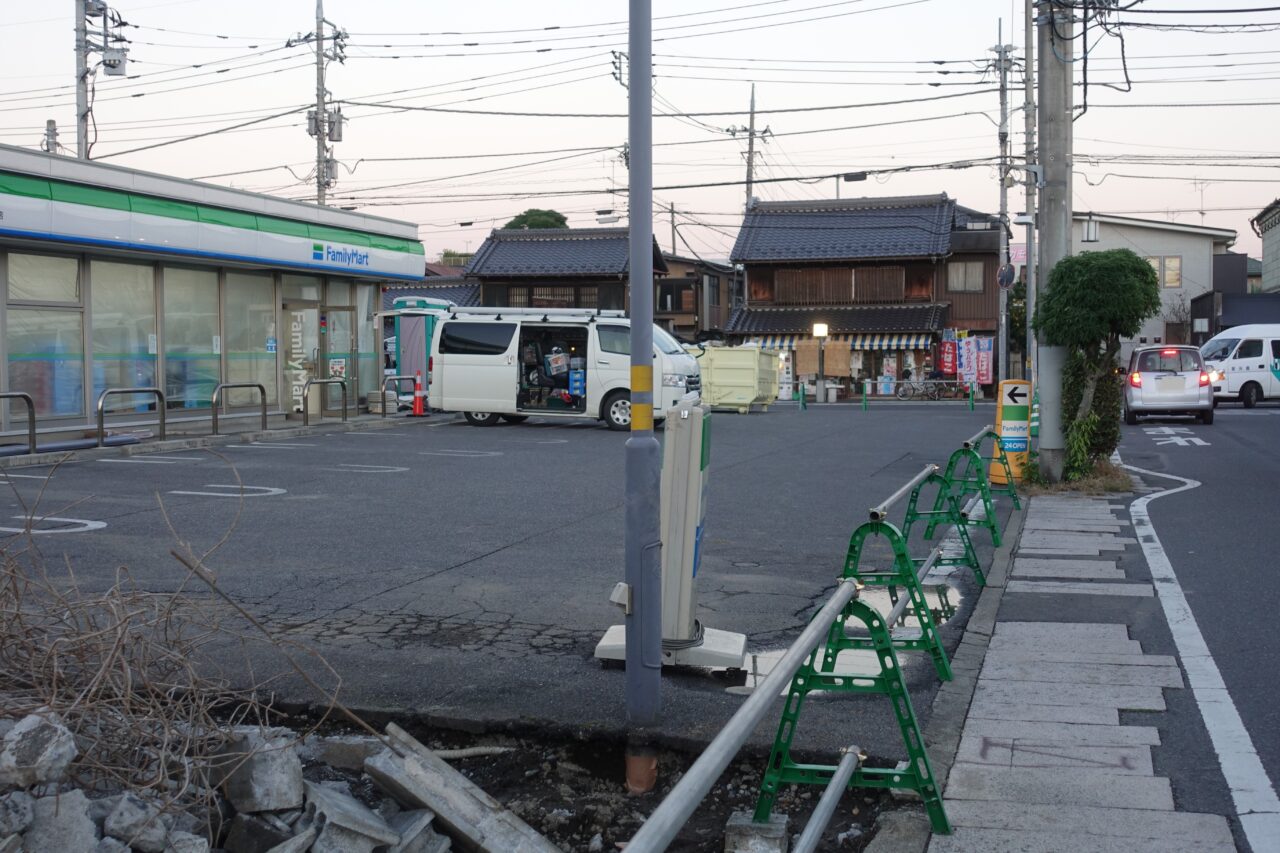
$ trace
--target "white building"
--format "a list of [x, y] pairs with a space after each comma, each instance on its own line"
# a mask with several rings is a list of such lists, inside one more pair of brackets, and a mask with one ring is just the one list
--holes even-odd
[[1261, 291], [1267, 293], [1280, 293], [1280, 199], [1276, 199], [1251, 220], [1251, 226], [1262, 239], [1263, 250], [1261, 264], [1262, 268]]
[[1136, 338], [1122, 341], [1122, 360], [1135, 344], [1190, 343], [1190, 307], [1192, 299], [1213, 289], [1213, 256], [1227, 251], [1237, 238], [1237, 231], [1171, 222], [1140, 219], [1112, 215], [1075, 212], [1073, 216], [1072, 253], [1128, 248], [1147, 260], [1156, 271], [1161, 287], [1162, 310], [1158, 315], [1147, 320]]

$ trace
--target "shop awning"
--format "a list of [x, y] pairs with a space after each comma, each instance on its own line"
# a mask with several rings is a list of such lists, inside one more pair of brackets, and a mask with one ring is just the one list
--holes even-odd
[[863, 350], [911, 350], [926, 349], [931, 345], [933, 336], [929, 333], [868, 333], [852, 335], [852, 349]]
[[[742, 343], [748, 345], [756, 345], [764, 349], [794, 349], [798, 341], [804, 341], [813, 340], [812, 336], [807, 334], [777, 334], [751, 337], [744, 339]], [[849, 344], [856, 335], [845, 333], [829, 335], [826, 339], [828, 347], [836, 343]]]

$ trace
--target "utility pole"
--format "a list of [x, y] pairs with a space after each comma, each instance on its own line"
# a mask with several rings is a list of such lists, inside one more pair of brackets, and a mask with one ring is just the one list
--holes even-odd
[[755, 124], [755, 84], [753, 83], [751, 89], [749, 124], [748, 131], [748, 143], [747, 166], [745, 190], [746, 194], [745, 209], [750, 209], [752, 197], [753, 182]]
[[[342, 141], [343, 125], [344, 120], [340, 108], [332, 110], [327, 109], [326, 68], [327, 61], [343, 62], [346, 33], [324, 18], [323, 0], [317, 0], [315, 28], [312, 34], [291, 39], [287, 46], [314, 40], [316, 63], [316, 105], [314, 110], [308, 112], [308, 133], [316, 138], [316, 155], [315, 176], [317, 205], [326, 205], [326, 190], [337, 181], [337, 162], [328, 143]], [[333, 27], [332, 46], [327, 53], [324, 46], [326, 25]]]
[[59, 146], [56, 120], [48, 119], [46, 125], [45, 137], [41, 145], [42, 150], [51, 154], [57, 154]]
[[[1041, 280], [1047, 285], [1054, 265], [1071, 255], [1072, 203], [1073, 111], [1073, 9], [1045, 0], [1037, 3], [1039, 104], [1040, 162], [1044, 177], [1040, 227], [1042, 268]], [[1065, 439], [1062, 424], [1062, 373], [1066, 355], [1065, 347], [1047, 345], [1042, 340], [1039, 347], [1040, 425], [1040, 458], [1043, 472], [1050, 482], [1061, 482], [1065, 461]]]
[[88, 76], [88, 58], [87, 7], [86, 0], [75, 0], [76, 97], [76, 119], [77, 159], [88, 159]]
[[630, 160], [629, 205], [632, 214], [629, 230], [630, 341], [631, 389], [630, 401], [631, 431], [625, 446], [625, 581], [628, 606], [624, 607], [626, 644], [625, 696], [627, 728], [626, 765], [628, 788], [638, 794], [653, 789], [655, 760], [643, 730], [657, 723], [661, 706], [662, 626], [660, 503], [661, 451], [653, 430], [653, 316], [652, 63], [651, 0], [629, 0], [629, 142]]
[[669, 206], [671, 237], [671, 252], [673, 255], [677, 254], [677, 242], [676, 224], [674, 203], [672, 201]]
[[1034, 0], [1025, 0], [1024, 29], [1024, 96], [1025, 176], [1025, 213], [1029, 220], [1025, 230], [1026, 260], [1025, 300], [1026, 328], [1020, 331], [1025, 339], [1025, 351], [1029, 361], [1030, 375], [1037, 384], [1032, 386], [1038, 390], [1036, 367], [1038, 363], [1037, 343], [1032, 325], [1037, 298], [1036, 205], [1037, 185], [1041, 175], [1038, 168], [1031, 168], [1037, 163], [1036, 150], [1036, 123], [1034, 59], [1035, 55]]
[[[1003, 43], [1003, 23], [1001, 18], [998, 27], [998, 44], [992, 49], [996, 53], [999, 76], [999, 92], [1000, 120], [998, 134], [999, 156], [999, 263], [1002, 271], [1009, 265], [1008, 228], [1009, 143], [1008, 98], [1008, 77], [1010, 65], [1009, 54], [1013, 46]], [[999, 291], [998, 345], [999, 350], [998, 379], [1009, 379], [1008, 339], [1008, 287], [1001, 283]]]

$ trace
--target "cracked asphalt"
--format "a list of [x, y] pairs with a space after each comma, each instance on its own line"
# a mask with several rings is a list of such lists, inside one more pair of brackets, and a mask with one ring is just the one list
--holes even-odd
[[[440, 725], [607, 737], [624, 731], [624, 672], [593, 660], [594, 643], [622, 616], [606, 597], [622, 573], [624, 436], [590, 422], [546, 421], [479, 429], [445, 414], [425, 420], [396, 420], [386, 429], [332, 432], [202, 450], [78, 460], [60, 467], [8, 470], [4, 517], [49, 516], [32, 538], [52, 570], [65, 559], [86, 588], [107, 587], [121, 565], [149, 590], [173, 590], [187, 579], [170, 549], [214, 550], [206, 560], [222, 590], [283, 637], [317, 649], [342, 678], [341, 699], [358, 710]], [[883, 404], [865, 412], [853, 407], [775, 407], [768, 413], [714, 415], [710, 489], [698, 589], [699, 618], [709, 627], [747, 634], [749, 652], [777, 652], [791, 643], [835, 585], [853, 529], [875, 505], [929, 462], [944, 463], [949, 452], [995, 416], [992, 408], [949, 404]], [[905, 755], [887, 699], [868, 696], [813, 699], [801, 719], [796, 749], [823, 753], [856, 741], [875, 758]], [[712, 739], [743, 699], [725, 691], [744, 675], [684, 669], [663, 676], [660, 738], [671, 745], [697, 748]], [[311, 704], [318, 698], [267, 648], [251, 652], [254, 677], [282, 673], [275, 687], [288, 703]], [[908, 652], [902, 656], [914, 706], [923, 719], [938, 685], [930, 663]], [[960, 611], [941, 632], [954, 649], [973, 601], [971, 579], [960, 573], [951, 579]], [[767, 749], [777, 717], [756, 730], [750, 745]], [[985, 530], [973, 535], [985, 565], [993, 552]], [[188, 584], [188, 590], [218, 606], [207, 590]], [[916, 542], [911, 553], [922, 557], [933, 543]]]

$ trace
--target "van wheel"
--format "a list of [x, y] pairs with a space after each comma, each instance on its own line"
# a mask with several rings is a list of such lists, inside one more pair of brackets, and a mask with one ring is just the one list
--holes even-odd
[[520, 415], [500, 415], [501, 419], [507, 423], [516, 424], [522, 423], [528, 420], [528, 416]]
[[631, 404], [629, 392], [621, 391], [609, 395], [602, 404], [601, 416], [610, 429], [618, 431], [630, 430], [632, 421]]
[[464, 417], [470, 425], [481, 426], [493, 426], [500, 420], [500, 416], [496, 413], [480, 412], [464, 412]]
[[1214, 420], [1214, 413], [1213, 408], [1199, 412], [1199, 418], [1202, 424], [1211, 425]]
[[1261, 399], [1261, 388], [1255, 383], [1250, 382], [1241, 389], [1240, 396], [1240, 400], [1245, 408], [1254, 408]]
[[1127, 425], [1137, 425], [1138, 421], [1136, 414], [1131, 410], [1126, 407], [1124, 410], [1124, 420]]

